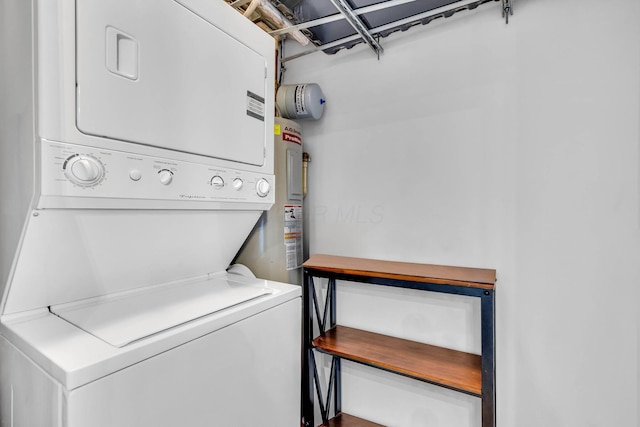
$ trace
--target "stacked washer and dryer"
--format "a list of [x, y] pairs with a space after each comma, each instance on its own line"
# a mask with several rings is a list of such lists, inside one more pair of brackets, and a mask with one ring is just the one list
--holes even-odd
[[222, 1], [202, 0], [0, 0], [3, 72], [0, 162], [3, 170], [0, 263], [0, 427], [56, 426], [60, 427], [299, 426], [300, 384], [300, 287], [228, 273], [226, 269], [261, 214], [274, 202], [274, 40]]

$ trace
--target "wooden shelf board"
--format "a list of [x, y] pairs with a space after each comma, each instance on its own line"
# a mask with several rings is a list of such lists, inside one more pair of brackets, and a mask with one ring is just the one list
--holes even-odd
[[369, 332], [338, 325], [313, 340], [313, 346], [320, 351], [350, 360], [450, 388], [477, 396], [481, 396], [482, 383], [481, 372], [481, 357], [477, 355]]
[[345, 413], [342, 413], [337, 416], [326, 423], [321, 425], [321, 427], [384, 427], [383, 425], [371, 422]]
[[496, 281], [496, 270], [473, 268], [400, 262], [316, 254], [304, 263], [303, 267], [311, 271], [326, 272], [341, 274], [419, 282], [488, 289], [493, 289]]

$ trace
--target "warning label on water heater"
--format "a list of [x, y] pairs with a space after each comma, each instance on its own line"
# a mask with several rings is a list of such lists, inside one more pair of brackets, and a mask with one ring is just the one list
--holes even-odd
[[284, 237], [286, 256], [286, 270], [292, 270], [300, 267], [303, 261], [303, 243], [302, 239], [303, 221], [303, 215], [302, 206], [298, 205], [284, 205]]

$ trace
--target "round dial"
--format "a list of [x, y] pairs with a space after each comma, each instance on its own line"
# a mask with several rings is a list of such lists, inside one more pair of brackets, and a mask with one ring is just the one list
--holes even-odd
[[224, 187], [224, 181], [222, 177], [218, 175], [217, 175], [213, 177], [212, 178], [210, 182], [212, 186], [216, 189], [220, 189]]
[[257, 182], [256, 187], [256, 191], [259, 197], [265, 197], [269, 194], [270, 190], [270, 185], [269, 183], [266, 179], [262, 178]]
[[66, 159], [63, 166], [66, 177], [72, 182], [78, 185], [86, 187], [96, 185], [104, 178], [105, 172], [104, 166], [95, 156], [76, 154]]
[[233, 188], [236, 190], [240, 190], [243, 186], [243, 180], [239, 178], [235, 178], [232, 183]]
[[166, 169], [161, 169], [163, 170], [158, 171], [159, 179], [161, 183], [165, 185], [169, 185], [171, 183], [173, 178], [173, 174], [170, 170]]

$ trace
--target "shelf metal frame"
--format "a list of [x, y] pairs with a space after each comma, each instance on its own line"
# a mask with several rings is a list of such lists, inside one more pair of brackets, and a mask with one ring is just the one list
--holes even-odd
[[[304, 371], [302, 377], [302, 425], [306, 427], [314, 427], [314, 392], [318, 397], [323, 423], [326, 423], [330, 415], [330, 400], [333, 396], [334, 416], [341, 412], [341, 357], [333, 356], [327, 399], [323, 401], [321, 388], [315, 360], [313, 343], [314, 335], [314, 315], [321, 334], [336, 325], [336, 281], [339, 280], [442, 293], [481, 298], [481, 358], [482, 390], [481, 394], [482, 408], [482, 427], [496, 427], [496, 393], [495, 389], [496, 375], [495, 352], [495, 293], [493, 289], [488, 289], [464, 286], [403, 280], [346, 273], [329, 272], [310, 268], [304, 268], [303, 299], [303, 325], [302, 362]], [[328, 287], [322, 316], [313, 278], [315, 277], [328, 279]]]
[[314, 337], [313, 325], [314, 315], [321, 335], [336, 325], [337, 320], [336, 301], [336, 282], [334, 278], [328, 278], [327, 292], [324, 302], [322, 315], [319, 301], [312, 276], [307, 276], [306, 269], [303, 287], [303, 368], [306, 368], [302, 376], [303, 387], [302, 392], [302, 408], [303, 418], [302, 422], [305, 427], [315, 427], [314, 420], [314, 391], [317, 396], [323, 423], [328, 421], [331, 411], [331, 398], [333, 397], [334, 416], [341, 412], [341, 359], [333, 356], [326, 399], [323, 399], [323, 395], [313, 349], [312, 341]]

